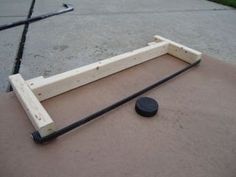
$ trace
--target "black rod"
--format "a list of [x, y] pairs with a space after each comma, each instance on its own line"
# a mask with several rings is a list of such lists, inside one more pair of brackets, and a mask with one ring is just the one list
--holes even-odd
[[7, 24], [0, 26], [0, 31], [4, 30], [18, 26], [31, 23], [51, 17], [57, 15], [69, 12], [74, 10], [75, 9], [71, 6], [67, 4], [63, 4], [63, 7], [65, 7], [65, 9], [60, 10], [56, 12], [44, 14], [45, 15], [41, 15], [30, 18], [28, 18], [24, 20], [22, 20], [8, 24]]
[[33, 138], [36, 143], [40, 143], [40, 144], [56, 138], [57, 137], [62, 135], [68, 132], [85, 124], [91, 121], [108, 112], [115, 109], [116, 108], [139, 96], [152, 89], [159, 86], [164, 83], [174, 78], [182, 73], [199, 64], [201, 60], [199, 60], [178, 71], [168, 76], [149, 86], [125, 98], [121, 100], [116, 102], [109, 106], [90, 115], [65, 127], [60, 129], [56, 131], [51, 134], [44, 137], [41, 137], [38, 131], [33, 132], [32, 135]]

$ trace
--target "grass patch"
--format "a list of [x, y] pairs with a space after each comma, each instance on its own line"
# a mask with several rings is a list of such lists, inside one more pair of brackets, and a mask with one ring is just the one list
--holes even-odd
[[236, 8], [236, 0], [208, 0], [210, 1], [218, 3], [229, 6]]

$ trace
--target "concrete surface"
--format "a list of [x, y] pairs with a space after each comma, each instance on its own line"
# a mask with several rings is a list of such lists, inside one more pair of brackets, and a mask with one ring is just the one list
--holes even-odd
[[[0, 92], [5, 92], [7, 89], [9, 85], [8, 80], [8, 76], [12, 73], [16, 56], [17, 54], [18, 48], [23, 30], [23, 26], [19, 26], [19, 27], [8, 29], [9, 30], [0, 31], [0, 84]], [[20, 20], [25, 19], [28, 13], [29, 7], [30, 9], [31, 0], [0, 0], [0, 25], [6, 24]]]
[[[26, 17], [27, 14], [31, 3], [31, 0], [0, 0], [0, 16], [1, 18], [5, 17]], [[8, 19], [6, 18], [7, 22], [11, 21], [11, 19]], [[18, 19], [13, 19], [13, 21], [17, 20]]]
[[[75, 11], [38, 22], [30, 25], [27, 36], [23, 59], [20, 72], [26, 79], [42, 75], [46, 77], [55, 74], [87, 64], [99, 60], [134, 49], [141, 47], [152, 40], [153, 35], [158, 34], [196, 49], [205, 53], [222, 59], [227, 62], [236, 64], [236, 54], [234, 51], [236, 47], [236, 13], [235, 9], [204, 0], [179, 0], [177, 4], [176, 1], [154, 0], [141, 1], [141, 0], [120, 1], [112, 0], [99, 1], [75, 0], [64, 1], [60, 0], [37, 0], [34, 9], [33, 16], [54, 11], [61, 8], [61, 3], [66, 2], [71, 3], [75, 7]], [[22, 4], [29, 1], [21, 0], [16, 2]], [[17, 10], [16, 16], [24, 14]], [[18, 8], [24, 7], [24, 5], [19, 5]], [[7, 68], [9, 64], [3, 63]], [[8, 1], [3, 1], [9, 6]], [[9, 15], [8, 10], [5, 14]], [[10, 38], [18, 40], [13, 37]], [[1, 56], [5, 57], [5, 54]]]
[[[18, 48], [18, 46], [21, 36], [22, 30], [23, 32], [23, 27], [16, 27], [18, 28], [13, 28], [6, 31], [1, 31], [0, 34], [0, 64], [1, 62], [0, 67], [0, 91], [4, 92], [7, 90], [8, 86], [8, 76], [12, 73], [15, 59]], [[2, 18], [0, 16], [0, 24], [4, 24], [9, 22], [10, 21], [15, 21], [20, 19], [22, 18], [16, 17], [12, 18], [14, 17]]]
[[[29, 29], [24, 58], [20, 71], [26, 79], [42, 75], [47, 77], [64, 71], [102, 59], [144, 46], [146, 43], [151, 41], [153, 35], [158, 34], [179, 42], [206, 53], [214, 56], [223, 58], [227, 61], [236, 63], [234, 50], [236, 47], [236, 22], [236, 11], [228, 7], [203, 0], [193, 0], [189, 1], [183, 0], [177, 3], [174, 1], [158, 1], [154, 0], [144, 1], [135, 0], [129, 1], [81, 1], [72, 0], [68, 2], [74, 5], [75, 11], [70, 13], [39, 22], [31, 25]], [[36, 2], [34, 10], [34, 14], [39, 14], [51, 11], [60, 7], [63, 1], [44, 0]]]

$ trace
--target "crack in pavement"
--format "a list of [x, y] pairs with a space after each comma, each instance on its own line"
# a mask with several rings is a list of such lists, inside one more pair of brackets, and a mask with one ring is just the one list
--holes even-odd
[[[27, 33], [28, 31], [29, 23], [26, 23], [24, 26], [24, 27], [21, 38], [18, 49], [17, 54], [15, 60], [15, 64], [14, 62], [12, 74], [16, 74], [19, 73], [20, 68], [23, 55], [24, 49], [26, 38]], [[31, 18], [31, 16], [32, 16], [35, 3], [35, 0], [32, 0], [31, 4], [27, 17], [27, 19]], [[12, 88], [10, 84], [9, 85], [9, 86], [7, 90], [8, 91], [12, 91]]]

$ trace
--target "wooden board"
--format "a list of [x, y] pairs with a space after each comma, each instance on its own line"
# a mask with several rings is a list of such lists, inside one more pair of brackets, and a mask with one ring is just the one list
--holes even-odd
[[28, 116], [36, 130], [38, 130], [41, 136], [45, 136], [50, 134], [55, 131], [55, 124], [47, 112], [43, 107], [39, 101], [29, 87], [20, 74], [16, 74], [9, 77], [10, 81], [11, 84], [15, 92], [17, 97], [21, 103]]
[[201, 52], [195, 50], [183, 45], [170, 40], [160, 36], [156, 35], [154, 37], [156, 42], [158, 43], [159, 42], [165, 41], [169, 43], [168, 48], [168, 54], [172, 55], [173, 56], [181, 59], [186, 62], [191, 64], [197, 60], [201, 59]]
[[111, 75], [121, 71], [156, 58], [165, 54], [171, 54], [179, 59], [191, 64], [197, 61], [201, 60], [202, 54], [199, 52], [177, 43], [159, 36], [155, 36], [156, 41], [148, 44], [148, 46], [129, 52], [106, 59], [95, 63], [59, 74], [52, 76], [48, 78], [43, 78], [42, 76], [32, 79], [28, 81], [24, 81], [20, 74], [9, 76], [9, 79], [23, 107], [27, 113], [36, 130], [38, 130], [42, 138], [50, 134], [55, 131], [55, 124], [51, 118], [43, 107], [39, 102], [63, 93], [79, 87], [97, 80]]
[[29, 86], [41, 102], [42, 101], [52, 97], [70, 90], [81, 86], [102, 78], [118, 72], [136, 65], [152, 59], [167, 53], [168, 46], [168, 42], [163, 41], [151, 46], [147, 46], [142, 48], [113, 57], [81, 67], [59, 74], [52, 76], [48, 78], [41, 78], [31, 79], [28, 83]]
[[[189, 176], [193, 177], [208, 176], [212, 177], [235, 176], [236, 172], [236, 156], [235, 152], [236, 146], [236, 117], [235, 100], [236, 80], [236, 67], [204, 56], [202, 62], [198, 67], [143, 95], [158, 99], [160, 107], [159, 112], [153, 119], [145, 119], [137, 115], [134, 110], [135, 100], [132, 101], [94, 121], [44, 146], [35, 144], [30, 136], [34, 129], [20, 103], [14, 93], [0, 94], [0, 176], [7, 177], [17, 177], [21, 176], [28, 177], [36, 176], [45, 177], [51, 176], [62, 177], [92, 177], [96, 176], [109, 177], [134, 177], [155, 176], [168, 177], [173, 176], [178, 177]], [[41, 103], [56, 122], [59, 128], [90, 114], [124, 97], [185, 66], [186, 64], [171, 56], [165, 55], [158, 58], [126, 70], [45, 101]]]

